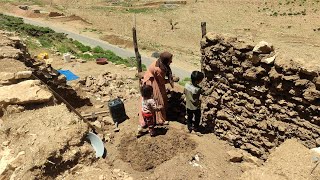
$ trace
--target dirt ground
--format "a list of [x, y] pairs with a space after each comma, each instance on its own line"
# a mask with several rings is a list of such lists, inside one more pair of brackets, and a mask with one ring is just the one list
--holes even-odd
[[[230, 163], [227, 151], [236, 149], [212, 134], [205, 134], [201, 136], [186, 133], [186, 125], [172, 121], [168, 127], [158, 129], [159, 135], [154, 138], [145, 135], [137, 139], [135, 135], [138, 123], [137, 111], [138, 103], [138, 97], [132, 97], [124, 102], [129, 119], [119, 125], [120, 132], [115, 133], [110, 122], [102, 122], [107, 133], [100, 135], [104, 140], [107, 154], [105, 159], [95, 159], [90, 144], [82, 139], [87, 132], [87, 126], [78, 119], [63, 106], [51, 106], [36, 110], [32, 110], [1, 117], [0, 122], [1, 133], [0, 142], [10, 141], [6, 148], [2, 142], [0, 158], [6, 159], [6, 153], [14, 157], [21, 153], [25, 160], [16, 163], [16, 168], [25, 162], [25, 166], [15, 175], [29, 179], [35, 174], [41, 179], [160, 179], [209, 179], [266, 179], [265, 174], [272, 174], [271, 179], [318, 179], [319, 168], [310, 173], [314, 166], [311, 162], [308, 149], [294, 141], [287, 142], [272, 154], [264, 166], [250, 171], [240, 163]], [[141, 47], [144, 54], [149, 55], [155, 50], [169, 50], [175, 53], [175, 65], [190, 68], [198, 68], [199, 57], [200, 21], [207, 21], [208, 30], [226, 33], [239, 34], [250, 37], [256, 41], [265, 40], [273, 43], [278, 51], [294, 58], [299, 57], [301, 62], [312, 67], [318, 67], [319, 32], [312, 29], [319, 27], [319, 12], [311, 13], [304, 16], [281, 16], [273, 17], [257, 11], [258, 7], [262, 7], [262, 2], [258, 1], [204, 1], [188, 1], [187, 5], [182, 5], [176, 9], [136, 14]], [[132, 13], [97, 7], [91, 5], [106, 6], [100, 0], [92, 1], [59, 1], [54, 0], [55, 8], [44, 6], [45, 10], [55, 10], [59, 8], [67, 14], [74, 14], [84, 19], [75, 18], [70, 21], [62, 18], [47, 19], [36, 16], [39, 20], [54, 23], [69, 30], [95, 37], [105, 37], [106, 42], [110, 38], [110, 42], [125, 47], [127, 42], [120, 42], [131, 38]], [[123, 67], [110, 64], [102, 66], [93, 62], [81, 63], [76, 62], [64, 63], [59, 57], [53, 57], [53, 66], [57, 69], [61, 68], [70, 70], [82, 78], [86, 76], [98, 76], [103, 72], [108, 71], [134, 79], [135, 72]], [[107, 107], [100, 108], [101, 102], [90, 96], [94, 106], [87, 106], [77, 109], [81, 112], [89, 113], [106, 109]], [[2, 8], [18, 14], [34, 17], [33, 14], [24, 14], [8, 3], [3, 3]], [[171, 30], [168, 22], [171, 18], [175, 22], [179, 22], [176, 29]], [[91, 32], [82, 32], [86, 28], [96, 29], [103, 33]], [[73, 82], [71, 86], [75, 87], [77, 83]], [[139, 83], [131, 85], [137, 88]], [[3, 71], [10, 71], [10, 66]], [[55, 164], [62, 162], [60, 167]], [[77, 91], [86, 95], [82, 90]], [[70, 149], [65, 147], [71, 145]]]
[[288, 179], [293, 180], [307, 179], [314, 180], [319, 179], [320, 174], [320, 170], [317, 166], [317, 162], [313, 162], [313, 158], [320, 156], [311, 153], [311, 151], [298, 142], [296, 139], [289, 139], [282, 144], [271, 153], [268, 160], [265, 162], [264, 166], [250, 171], [245, 172], [240, 179], [244, 180], [248, 180], [252, 179], [261, 180], [267, 179], [280, 180]]
[[[188, 134], [186, 130], [186, 125], [176, 122], [172, 122], [168, 127], [156, 129], [159, 135], [153, 138], [147, 134], [137, 139], [135, 135], [137, 130], [138, 124], [137, 108], [138, 106], [138, 97], [134, 97], [125, 101], [126, 112], [130, 119], [124, 122], [119, 125], [120, 132], [116, 133], [113, 132], [113, 125], [107, 123], [104, 127], [109, 132], [104, 137], [109, 140], [106, 142], [107, 158], [99, 160], [89, 167], [81, 164], [74, 167], [76, 173], [66, 173], [60, 177], [68, 179], [76, 179], [82, 177], [102, 177], [106, 179], [114, 178], [123, 179], [131, 177], [135, 179], [236, 179], [242, 172], [241, 165], [228, 162], [228, 156], [225, 151], [235, 149], [224, 142], [219, 140], [213, 134], [206, 134], [200, 137], [195, 134]], [[96, 65], [94, 62], [80, 63], [75, 62], [65, 63], [57, 57], [53, 57], [53, 67], [58, 68], [69, 69], [81, 78], [90, 75], [97, 76], [102, 72], [108, 71], [119, 75], [125, 75], [129, 77], [134, 77], [136, 71], [128, 71], [127, 68], [111, 64], [103, 65]], [[92, 98], [94, 106], [88, 106], [77, 109], [83, 112], [96, 112], [104, 109], [96, 108], [96, 104], [102, 103]], [[199, 157], [199, 162], [194, 160], [195, 155]], [[98, 176], [95, 171], [100, 172]], [[138, 84], [133, 84], [133, 86], [138, 86]], [[77, 83], [71, 83], [72, 86]]]
[[[144, 55], [150, 56], [152, 52], [156, 50], [160, 51], [167, 50], [172, 51], [175, 55], [174, 65], [186, 68], [199, 68], [200, 53], [199, 50], [199, 42], [201, 38], [200, 21], [207, 21], [207, 31], [213, 31], [219, 33], [229, 33], [249, 38], [257, 42], [264, 40], [274, 44], [277, 51], [311, 68], [319, 68], [317, 53], [320, 45], [319, 32], [320, 25], [318, 20], [320, 13], [320, 4], [317, 0], [299, 1], [275, 1], [271, 0], [265, 1], [248, 1], [244, 0], [240, 1], [235, 1], [225, 0], [217, 1], [203, 0], [199, 1], [187, 0], [187, 5], [179, 4], [170, 8], [156, 4], [162, 1], [160, 1], [152, 5], [148, 4], [156, 1], [112, 1], [108, 2], [100, 0], [92, 1], [88, 2], [83, 0], [75, 1], [65, 1], [57, 0], [49, 1], [44, 0], [37, 2], [41, 5], [35, 7], [47, 12], [54, 11], [60, 11], [68, 16], [73, 14], [84, 19], [79, 21], [79, 18], [66, 20], [69, 17], [55, 18], [41, 18], [40, 14], [38, 20], [53, 23], [64, 28], [75, 32], [102, 39], [120, 47], [132, 49], [130, 43], [132, 35], [131, 28], [132, 28], [134, 12], [135, 13], [140, 48]], [[8, 3], [3, 3], [2, 10], [21, 15], [32, 17], [33, 16]], [[170, 19], [174, 24], [177, 23], [171, 31]], [[288, 15], [282, 16], [283, 13], [295, 15]]]

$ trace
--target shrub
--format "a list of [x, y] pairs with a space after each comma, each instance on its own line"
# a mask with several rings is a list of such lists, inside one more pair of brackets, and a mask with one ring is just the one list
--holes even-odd
[[98, 53], [104, 53], [105, 52], [103, 48], [99, 46], [97, 46], [91, 50], [93, 51], [91, 52]]

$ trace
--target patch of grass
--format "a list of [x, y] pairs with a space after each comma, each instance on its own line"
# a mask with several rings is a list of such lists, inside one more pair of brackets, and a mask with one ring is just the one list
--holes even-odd
[[82, 52], [87, 52], [91, 51], [91, 47], [89, 46], [84, 45], [78, 41], [76, 40], [74, 40], [73, 43], [76, 47], [77, 48]]
[[25, 42], [27, 47], [28, 47], [28, 49], [34, 50], [39, 48], [38, 44], [31, 38], [26, 38]]
[[[105, 51], [102, 47], [98, 46], [97, 46], [91, 50], [93, 51], [91, 52], [98, 53], [106, 53], [104, 52], [108, 53], [108, 51]], [[110, 52], [111, 52], [111, 51], [110, 50]]]
[[[52, 48], [56, 49], [61, 53], [65, 53], [69, 52], [82, 59], [87, 60], [94, 60], [98, 58], [107, 58], [111, 62], [118, 64], [123, 64], [129, 67], [135, 67], [136, 63], [134, 58], [122, 58], [118, 56], [113, 52], [109, 50], [105, 50], [99, 46], [92, 48], [83, 44], [80, 42], [66, 37], [66, 35], [61, 33], [57, 33], [49, 28], [40, 27], [27, 24], [24, 24], [23, 19], [0, 14], [0, 29], [19, 32], [23, 36], [30, 37], [26, 39], [26, 43], [30, 49], [34, 49], [38, 48], [38, 45], [32, 41], [33, 39], [38, 40], [43, 48]], [[144, 64], [142, 69], [146, 70], [146, 66]], [[89, 52], [93, 55], [88, 54], [84, 54], [84, 52]]]

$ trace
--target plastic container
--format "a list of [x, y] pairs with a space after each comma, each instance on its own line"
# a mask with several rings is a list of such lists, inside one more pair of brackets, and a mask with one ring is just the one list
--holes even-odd
[[97, 64], [101, 65], [108, 64], [108, 60], [105, 58], [97, 58], [96, 61]]
[[112, 118], [115, 124], [121, 123], [122, 122], [127, 119], [127, 115], [126, 114], [124, 105], [120, 98], [116, 98], [118, 99], [110, 100], [108, 103], [109, 110]]
[[70, 62], [71, 61], [71, 57], [69, 53], [65, 53], [64, 55], [63, 53], [63, 58], [65, 62]]

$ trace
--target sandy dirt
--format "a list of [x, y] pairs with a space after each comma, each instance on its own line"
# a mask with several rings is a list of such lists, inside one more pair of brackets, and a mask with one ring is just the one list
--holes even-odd
[[[236, 1], [225, 0], [213, 2], [209, 0], [195, 1], [188, 0], [186, 5], [181, 5], [173, 9], [161, 9], [157, 6], [150, 11], [137, 13], [136, 18], [140, 48], [144, 54], [150, 56], [153, 50], [167, 50], [172, 51], [175, 55], [176, 60], [175, 65], [187, 68], [191, 67], [195, 68], [199, 67], [200, 54], [199, 49], [199, 43], [201, 36], [200, 21], [207, 21], [207, 31], [213, 31], [219, 33], [229, 33], [253, 39], [256, 42], [263, 40], [274, 44], [277, 51], [288, 56], [296, 61], [301, 62], [306, 66], [312, 67], [317, 66], [318, 62], [317, 52], [319, 52], [320, 41], [318, 28], [320, 27], [318, 19], [320, 14], [319, 9], [320, 5], [317, 1], [295, 2], [287, 4], [283, 1]], [[77, 20], [65, 22], [63, 19], [56, 18], [52, 19], [46, 18], [38, 20], [49, 22], [76, 32], [86, 34], [89, 36], [99, 37], [109, 42], [125, 48], [131, 48], [129, 41], [132, 36], [131, 30], [133, 22], [133, 13], [125, 10], [139, 8], [151, 8], [148, 6], [143, 6], [141, 2], [133, 1], [128, 2], [124, 1], [114, 1], [113, 4], [98, 0], [93, 2], [81, 1], [72, 1], [68, 2], [57, 0], [51, 1], [53, 6], [49, 6], [51, 2], [42, 0], [43, 9], [49, 11], [58, 8], [67, 15], [74, 14], [93, 24], [90, 25]], [[306, 15], [279, 16], [275, 16], [269, 15], [274, 12], [281, 13], [299, 12], [306, 9]], [[23, 12], [15, 12], [17, 8], [7, 4], [2, 8], [24, 16]], [[170, 18], [174, 23], [179, 22], [171, 31]], [[91, 31], [84, 32], [85, 29], [95, 29], [95, 31]], [[143, 1], [146, 2], [155, 2], [153, 1]]]
[[270, 154], [269, 159], [265, 162], [264, 166], [250, 171], [245, 172], [240, 179], [245, 180], [261, 180], [266, 179], [283, 180], [287, 179], [294, 180], [306, 179], [310, 180], [314, 180], [319, 179], [320, 175], [319, 167], [316, 167], [317, 163], [312, 161], [312, 158], [320, 155], [312, 154], [310, 150], [305, 147], [299, 142], [295, 139], [289, 139], [282, 144], [278, 147]]
[[[243, 174], [246, 169], [238, 163], [231, 163], [226, 152], [235, 148], [220, 140], [214, 134], [205, 134], [201, 136], [186, 133], [186, 125], [176, 122], [171, 122], [167, 129], [160, 128], [158, 137], [152, 138], [146, 134], [138, 139], [134, 136], [137, 130], [138, 120], [137, 113], [138, 97], [133, 97], [124, 102], [129, 119], [119, 125], [120, 133], [113, 132], [111, 123], [103, 123], [106, 130], [105, 134], [99, 134], [104, 139], [107, 155], [105, 159], [95, 159], [91, 146], [83, 139], [88, 127], [73, 114], [68, 112], [65, 106], [51, 106], [36, 110], [32, 110], [1, 117], [0, 142], [9, 141], [7, 147], [1, 147], [0, 159], [6, 156], [4, 152], [13, 151], [11, 156], [15, 157], [21, 152], [23, 158], [18, 161], [15, 167], [23, 166], [16, 175], [30, 180], [35, 176], [41, 179], [163, 179], [236, 179], [240, 177], [246, 179], [317, 179], [320, 169], [315, 169], [311, 175], [314, 165], [311, 161], [308, 149], [295, 141], [288, 141], [277, 149], [262, 167]], [[232, 5], [226, 0], [212, 2], [208, 0], [196, 2], [189, 0], [187, 5], [168, 11], [136, 14], [139, 31], [139, 42], [144, 49], [143, 53], [149, 55], [154, 50], [161, 50], [166, 49], [175, 52], [176, 65], [189, 68], [198, 68], [199, 57], [200, 21], [208, 21], [208, 30], [226, 33], [240, 34], [249, 37], [257, 41], [264, 40], [272, 42], [279, 51], [295, 58], [296, 56], [307, 59], [308, 65], [316, 67], [318, 60], [317, 54], [320, 40], [316, 32], [311, 29], [320, 26], [316, 20], [319, 16], [318, 12], [309, 14], [305, 16], [285, 17], [275, 17], [256, 12], [263, 2], [258, 1], [250, 1], [250, 6], [242, 1], [232, 1]], [[38, 20], [53, 23], [76, 32], [88, 27], [98, 29], [102, 34], [91, 32], [82, 32], [94, 37], [112, 38], [115, 44], [120, 44], [117, 39], [130, 39], [131, 35], [132, 14], [96, 8], [91, 4], [104, 5], [100, 0], [92, 1], [58, 1], [52, 1], [59, 7], [67, 7], [66, 14], [74, 14], [93, 24], [89, 25], [82, 20], [70, 21], [63, 21], [58, 18], [50, 19], [46, 18]], [[125, 68], [110, 64], [102, 66], [97, 65], [93, 62], [83, 63], [72, 62], [66, 63], [54, 56], [53, 66], [57, 69], [61, 68], [70, 70], [82, 78], [89, 75], [98, 76], [101, 72], [108, 71], [132, 77], [136, 73]], [[93, 101], [94, 105], [77, 109], [84, 112], [94, 112], [97, 101]], [[173, 31], [170, 28], [169, 19], [179, 23]], [[6, 4], [2, 8], [8, 10], [14, 6]], [[25, 15], [17, 10], [16, 14]], [[296, 61], [307, 62], [302, 59]], [[73, 86], [77, 83], [69, 83]], [[271, 177], [264, 174], [272, 174]]]

